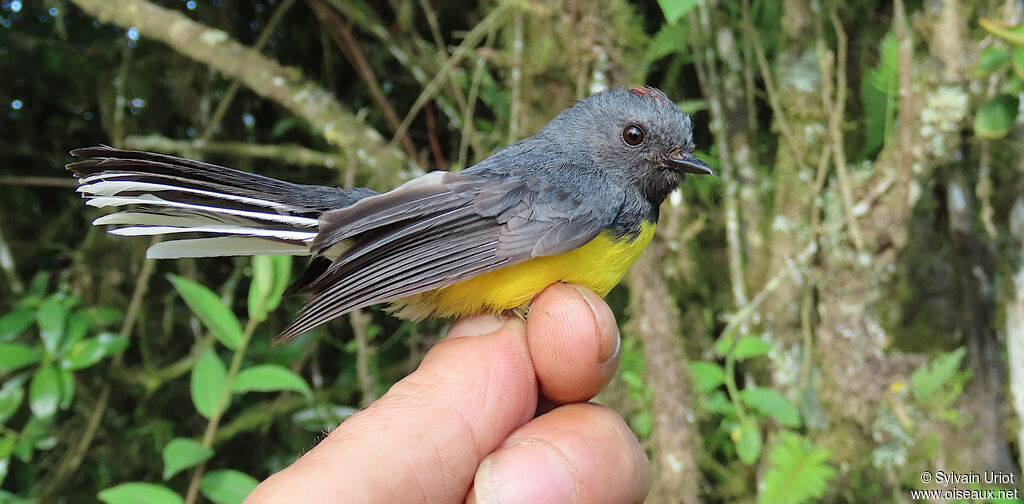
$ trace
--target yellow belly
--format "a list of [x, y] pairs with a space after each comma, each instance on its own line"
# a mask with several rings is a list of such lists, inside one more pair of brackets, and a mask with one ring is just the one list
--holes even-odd
[[416, 320], [432, 317], [457, 317], [485, 311], [497, 313], [528, 305], [536, 295], [549, 285], [559, 282], [571, 283], [587, 287], [602, 296], [606, 295], [621, 279], [630, 267], [639, 257], [652, 239], [655, 229], [655, 223], [643, 223], [638, 237], [620, 239], [609, 231], [605, 231], [581, 247], [559, 255], [540, 257], [484, 274], [453, 285], [400, 299], [392, 305], [392, 309], [399, 317]]

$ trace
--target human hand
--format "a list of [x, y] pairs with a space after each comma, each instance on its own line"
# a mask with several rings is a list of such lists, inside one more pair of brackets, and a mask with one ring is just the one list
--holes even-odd
[[[527, 321], [483, 315], [458, 320], [443, 341], [430, 350], [416, 371], [394, 385], [387, 394], [363, 411], [349, 418], [295, 463], [262, 482], [246, 500], [247, 504], [286, 502], [321, 503], [353, 502], [506, 503], [626, 503], [643, 501], [650, 484], [650, 466], [645, 454], [622, 418], [606, 407], [587, 403], [612, 377], [619, 361], [619, 334], [611, 309], [592, 291], [565, 284], [551, 285], [535, 299]], [[537, 417], [539, 403], [553, 409]]]

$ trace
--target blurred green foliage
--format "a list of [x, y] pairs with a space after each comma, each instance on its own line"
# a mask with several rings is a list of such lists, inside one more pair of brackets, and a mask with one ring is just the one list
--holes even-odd
[[[100, 213], [83, 208], [63, 169], [68, 149], [102, 142], [123, 146], [133, 134], [302, 146], [327, 151], [330, 145], [299, 118], [241, 87], [221, 122], [210, 120], [233, 84], [218, 73], [126, 28], [101, 24], [66, 0], [4, 1], [0, 1], [0, 139], [0, 233], [5, 279], [0, 294], [0, 502], [183, 502], [190, 486], [212, 503], [237, 503], [264, 477], [288, 465], [316, 439], [410, 371], [443, 330], [443, 322], [411, 324], [373, 310], [362, 324], [348, 317], [282, 346], [270, 342], [303, 303], [281, 294], [302, 265], [281, 257], [143, 262], [145, 242], [108, 238], [88, 223]], [[730, 294], [721, 178], [691, 179], [680, 199], [688, 211], [686, 242], [667, 245], [694, 266], [663, 265], [676, 304], [681, 308], [700, 452], [702, 496], [711, 502], [894, 502], [899, 489], [912, 488], [955, 429], [970, 429], [971, 415], [961, 405], [972, 377], [956, 322], [959, 297], [952, 248], [944, 241], [949, 218], [939, 183], [958, 174], [975, 178], [975, 142], [938, 171], [936, 185], [926, 185], [910, 219], [911, 237], [892, 285], [881, 286], [888, 305], [888, 345], [919, 356], [907, 379], [893, 383], [872, 425], [853, 425], [823, 417], [820, 373], [798, 369], [805, 356], [771, 334], [735, 331]], [[461, 168], [537, 128], [603, 76], [608, 85], [646, 83], [662, 88], [693, 116], [702, 158], [720, 170], [709, 104], [694, 69], [708, 47], [750, 49], [742, 2], [720, 2], [717, 15], [736, 31], [701, 42], [691, 21], [699, 3], [692, 0], [602, 3], [603, 18], [578, 1], [516, 3], [527, 15], [523, 53], [516, 57], [513, 22], [505, 18], [451, 75], [410, 128], [421, 166]], [[407, 111], [461, 40], [495, 6], [491, 3], [430, 2], [442, 40], [436, 41], [418, 1], [335, 1], [394, 110]], [[865, 178], [898, 131], [900, 54], [889, 2], [856, 0], [849, 2], [810, 2], [820, 17], [825, 6], [837, 9], [851, 35], [849, 112], [841, 119], [856, 177]], [[1021, 186], [1016, 150], [1019, 95], [1024, 89], [1024, 30], [979, 16], [982, 2], [966, 2], [972, 40], [990, 38], [967, 77], [977, 89], [994, 82], [993, 92], [971, 94], [973, 135], [991, 142], [994, 211], [1000, 226]], [[269, 33], [263, 53], [315, 81], [385, 137], [394, 129], [316, 17], [299, 1]], [[816, 63], [798, 54], [781, 2], [756, 0], [745, 14], [778, 79], [795, 89], [816, 85]], [[259, 38], [282, 1], [171, 0], [161, 3], [250, 46]], [[755, 89], [749, 129], [753, 171], [743, 175], [770, 216], [782, 166], [772, 163], [783, 144], [759, 77], [750, 76]], [[618, 377], [609, 395], [646, 447], [655, 441], [654, 401], [641, 342], [626, 338]], [[366, 184], [381, 180], [363, 166], [337, 166], [297, 169], [284, 163], [222, 153], [211, 155], [195, 144], [186, 154], [299, 183]], [[608, 298], [624, 328], [629, 321], [628, 292], [619, 287]], [[754, 54], [744, 54], [744, 65], [719, 69], [734, 76], [756, 66]], [[869, 443], [870, 460], [849, 461], [852, 445]], [[800, 137], [822, 136], [823, 118], [814, 118]], [[824, 195], [822, 213], [838, 213], [834, 195]], [[518, 56], [521, 88], [515, 95], [511, 66]], [[924, 17], [927, 2], [907, 2], [909, 10]], [[150, 278], [134, 308], [137, 278]], [[472, 96], [475, 109], [465, 125], [461, 114]], [[767, 219], [751, 228], [793, 225]], [[1004, 239], [987, 247], [1013, 247]]]

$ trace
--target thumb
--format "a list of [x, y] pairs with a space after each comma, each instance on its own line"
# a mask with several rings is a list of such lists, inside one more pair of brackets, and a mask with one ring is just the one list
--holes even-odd
[[519, 320], [482, 315], [459, 321], [453, 326], [447, 339], [430, 350], [416, 371], [397, 383], [380, 399], [368, 408], [345, 421], [317, 446], [288, 468], [274, 475], [259, 486], [245, 502], [285, 502], [302, 495], [304, 502], [326, 502], [399, 501], [410, 495], [420, 495], [425, 502], [462, 501], [470, 486], [479, 462], [498, 446], [509, 433], [532, 418], [537, 402], [537, 384], [526, 343], [524, 324]]

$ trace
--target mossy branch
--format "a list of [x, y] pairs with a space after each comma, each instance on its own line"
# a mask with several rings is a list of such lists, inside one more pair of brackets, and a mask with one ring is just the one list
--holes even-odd
[[157, 135], [147, 135], [143, 136], [130, 136], [125, 139], [125, 146], [130, 149], [151, 150], [177, 154], [187, 157], [194, 156], [198, 153], [207, 154], [222, 154], [236, 157], [259, 158], [268, 159], [288, 164], [307, 166], [320, 166], [336, 169], [346, 166], [347, 160], [345, 156], [333, 153], [319, 151], [289, 144], [275, 145], [254, 144], [242, 142], [210, 142], [183, 140], [177, 140]]
[[137, 29], [141, 35], [164, 43], [183, 55], [214, 68], [229, 78], [237, 80], [257, 94], [279, 104], [304, 120], [330, 143], [338, 147], [349, 156], [355, 156], [367, 169], [397, 172], [410, 163], [400, 151], [388, 145], [377, 131], [361, 123], [353, 113], [343, 107], [330, 93], [315, 83], [304, 79], [297, 69], [287, 67], [234, 40], [225, 31], [200, 25], [175, 10], [162, 8], [144, 0], [71, 0], [80, 8], [104, 22]]

